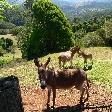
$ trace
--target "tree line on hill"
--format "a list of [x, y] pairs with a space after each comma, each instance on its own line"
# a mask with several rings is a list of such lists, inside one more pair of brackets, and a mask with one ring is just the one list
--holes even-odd
[[49, 0], [36, 0], [34, 3], [34, 0], [26, 0], [22, 5], [16, 5], [14, 4], [12, 5], [8, 3], [4, 0], [3, 2], [2, 0], [2, 9], [0, 12], [0, 20], [1, 18], [0, 25], [0, 34], [5, 34], [10, 33], [17, 36], [18, 42], [18, 44], [22, 52], [23, 59], [24, 58], [31, 59], [45, 55], [49, 53], [58, 52], [68, 50], [71, 46], [76, 45], [78, 45], [86, 47], [97, 46], [112, 46], [112, 15], [111, 10], [107, 11], [107, 13], [101, 13], [101, 17], [99, 13], [95, 13], [92, 18], [86, 20], [80, 17], [74, 17], [73, 21], [70, 21], [64, 14], [58, 6], [54, 4]]

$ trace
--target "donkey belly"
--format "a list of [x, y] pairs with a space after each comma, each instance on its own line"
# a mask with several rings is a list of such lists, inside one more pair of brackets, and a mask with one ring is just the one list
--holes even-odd
[[69, 52], [64, 52], [63, 54], [62, 52], [60, 56], [61, 60], [62, 61], [70, 61], [71, 57], [71, 53]]
[[55, 86], [54, 84], [55, 88], [60, 89], [65, 89], [70, 88], [74, 86], [75, 86], [75, 81], [72, 79], [62, 78], [64, 79], [59, 79], [55, 81]]

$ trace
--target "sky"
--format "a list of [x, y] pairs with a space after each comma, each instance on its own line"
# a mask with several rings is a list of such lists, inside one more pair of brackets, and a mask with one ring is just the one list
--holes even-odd
[[[112, 3], [112, 0], [62, 0], [64, 1], [68, 1], [76, 3], [80, 2], [78, 3], [90, 2], [94, 1], [101, 2], [107, 2], [111, 1]], [[26, 0], [6, 0], [12, 2], [16, 1], [18, 3], [22, 3]], [[59, 1], [61, 0], [57, 0]]]
[[82, 1], [83, 2], [95, 1], [99, 2], [103, 2], [112, 1], [112, 0], [63, 0], [66, 1], [72, 1], [76, 2], [74, 1], [78, 2]]

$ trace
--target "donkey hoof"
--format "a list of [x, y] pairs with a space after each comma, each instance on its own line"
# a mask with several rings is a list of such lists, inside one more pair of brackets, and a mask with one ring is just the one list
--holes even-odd
[[50, 106], [52, 107], [50, 108], [54, 110], [56, 108], [54, 106]]
[[49, 103], [48, 105], [47, 103], [47, 109], [51, 108], [50, 107]]

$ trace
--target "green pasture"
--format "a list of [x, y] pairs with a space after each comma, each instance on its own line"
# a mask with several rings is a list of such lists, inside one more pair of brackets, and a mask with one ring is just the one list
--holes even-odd
[[[87, 71], [88, 76], [92, 81], [93, 82], [97, 84], [101, 84], [101, 85], [106, 87], [107, 89], [111, 89], [112, 91], [112, 50], [111, 48], [103, 47], [95, 47], [91, 48], [81, 48], [84, 52], [88, 53], [92, 53], [93, 55], [93, 65], [91, 70]], [[38, 78], [37, 69], [33, 62], [33, 60], [31, 61], [24, 61], [20, 63], [14, 63], [14, 66], [10, 66], [10, 64], [7, 66], [0, 69], [0, 77], [6, 77], [4, 76], [14, 75], [18, 77], [21, 85], [38, 85], [38, 80], [35, 80]], [[39, 59], [40, 61], [44, 63], [47, 59], [49, 57], [51, 57], [51, 61], [49, 65], [49, 67], [59, 68], [58, 59], [58, 57], [59, 53], [52, 53], [54, 54], [50, 54]], [[77, 56], [77, 53], [74, 57], [73, 62], [73, 66], [76, 67], [74, 66], [83, 68], [83, 60], [82, 58]], [[69, 63], [67, 63], [66, 66], [69, 66]]]

